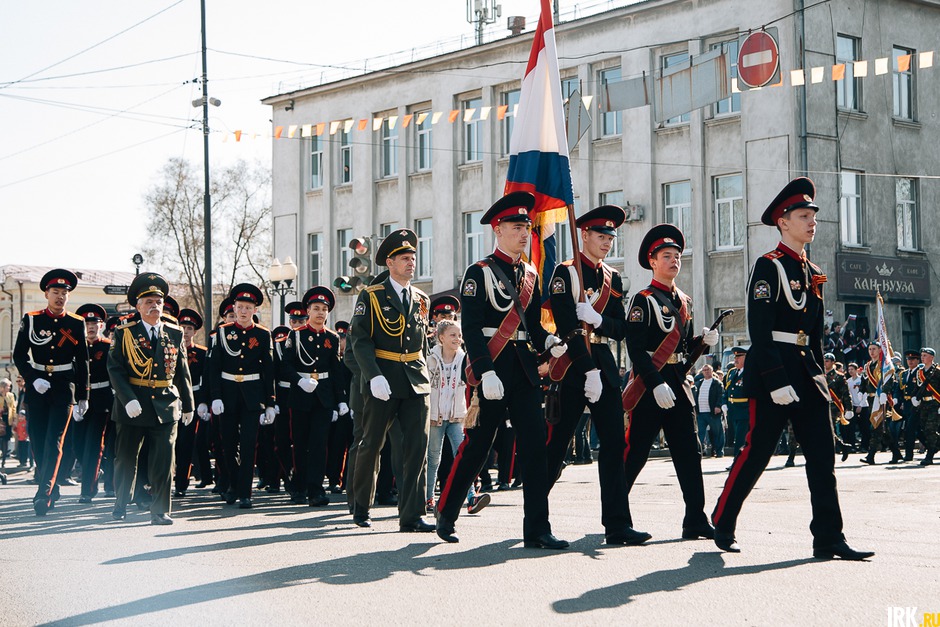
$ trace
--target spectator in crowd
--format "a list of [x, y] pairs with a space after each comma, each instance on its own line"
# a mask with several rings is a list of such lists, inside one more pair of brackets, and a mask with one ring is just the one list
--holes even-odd
[[[712, 455], [716, 457], [723, 457], [725, 437], [724, 429], [722, 424], [723, 416], [721, 408], [723, 392], [721, 381], [714, 377], [712, 365], [706, 364], [701, 369], [694, 381], [698, 432], [704, 454], [706, 447], [706, 437], [710, 439], [712, 450]], [[711, 435], [706, 435], [709, 430]]]

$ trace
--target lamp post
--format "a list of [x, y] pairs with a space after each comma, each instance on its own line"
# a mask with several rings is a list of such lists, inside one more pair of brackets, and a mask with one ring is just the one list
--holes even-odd
[[288, 256], [283, 265], [275, 258], [268, 272], [268, 277], [272, 284], [274, 292], [280, 296], [280, 324], [283, 325], [285, 321], [284, 304], [285, 297], [289, 294], [295, 293], [293, 283], [297, 275], [297, 266]]

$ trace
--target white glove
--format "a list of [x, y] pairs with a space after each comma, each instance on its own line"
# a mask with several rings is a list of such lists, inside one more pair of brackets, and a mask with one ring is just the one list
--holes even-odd
[[312, 393], [316, 388], [318, 384], [318, 380], [310, 378], [301, 379], [298, 383], [298, 385], [304, 392], [308, 393]]
[[33, 383], [33, 387], [39, 394], [43, 394], [51, 388], [51, 384], [47, 380], [43, 379], [36, 379]]
[[194, 412], [183, 412], [181, 420], [184, 426], [188, 426], [192, 423], [194, 416]]
[[654, 398], [660, 408], [667, 409], [674, 408], [676, 396], [672, 389], [665, 383], [661, 383], [653, 389]]
[[888, 400], [887, 395], [886, 393], [882, 392], [879, 398], [882, 406], [886, 405]]
[[707, 346], [712, 347], [716, 346], [718, 342], [719, 336], [717, 329], [712, 329], [704, 328], [702, 335], [702, 342]]
[[221, 415], [224, 411], [224, 407], [223, 403], [221, 399], [217, 399], [212, 401], [211, 408], [212, 414], [217, 416]]
[[84, 418], [84, 411], [81, 402], [73, 408], [72, 415], [72, 420], [77, 423], [82, 421]]
[[591, 304], [587, 302], [579, 302], [576, 306], [576, 311], [577, 319], [586, 323], [596, 328], [602, 324], [603, 319], [601, 314], [597, 312]]
[[601, 396], [602, 390], [601, 373], [599, 369], [594, 369], [587, 372], [584, 389], [585, 396], [588, 402], [592, 404], [597, 402]]
[[276, 404], [274, 407], [276, 415], [280, 415], [281, 412], [280, 411], [279, 405]]
[[920, 399], [916, 397], [912, 397], [911, 402], [914, 407], [918, 407], [921, 403]]
[[567, 345], [561, 343], [560, 339], [554, 335], [548, 335], [545, 344], [545, 349], [550, 350], [552, 357], [559, 358], [567, 352]]
[[499, 400], [503, 398], [505, 392], [501, 381], [493, 370], [483, 373], [481, 381], [481, 386], [484, 398], [488, 400]]
[[204, 421], [209, 419], [209, 409], [206, 403], [200, 403], [197, 407], [196, 412], [199, 418]]
[[370, 387], [372, 395], [377, 399], [383, 401], [389, 400], [391, 396], [391, 389], [387, 379], [383, 375], [379, 375], [370, 380]]
[[82, 415], [86, 414], [88, 410], [89, 404], [88, 400], [79, 400], [77, 404], [77, 408]]
[[793, 402], [798, 402], [799, 398], [796, 394], [792, 386], [786, 386], [772, 391], [771, 392], [771, 398], [774, 403], [780, 405], [787, 405]]
[[722, 411], [725, 413], [729, 412], [728, 411], [728, 406], [727, 404], [723, 404], [721, 407]]
[[265, 412], [260, 415], [259, 422], [260, 425], [265, 426], [273, 424], [276, 414], [274, 407], [267, 407]]
[[136, 399], [129, 401], [125, 406], [125, 410], [127, 414], [130, 418], [135, 418], [141, 415], [142, 409], [140, 402]]
[[854, 416], [854, 412], [850, 410], [845, 412], [844, 413], [844, 418], [848, 420], [853, 418]]
[[346, 403], [342, 402], [338, 404], [338, 415], [341, 416], [348, 414], [350, 411], [350, 409]]
[[334, 423], [338, 421], [339, 416], [338, 412], [334, 410], [332, 413], [332, 415], [331, 422]]

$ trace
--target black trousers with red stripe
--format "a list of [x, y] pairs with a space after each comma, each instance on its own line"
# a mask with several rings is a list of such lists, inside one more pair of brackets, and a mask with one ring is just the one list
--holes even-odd
[[[662, 429], [675, 469], [685, 505], [685, 512], [682, 524], [683, 528], [708, 523], [704, 510], [705, 506], [700, 444], [695, 431], [696, 418], [693, 408], [687, 403], [682, 389], [677, 394], [676, 406], [668, 410], [660, 408], [656, 402], [651, 391], [647, 390], [632, 412], [626, 438], [625, 471], [627, 491], [631, 492], [635, 481], [648, 459], [651, 446]], [[628, 525], [633, 526], [632, 516], [629, 512], [629, 500], [628, 496]]]
[[[620, 390], [605, 382], [601, 396], [597, 402], [589, 405], [592, 419], [599, 439], [598, 467], [601, 498], [601, 522], [608, 534], [620, 532], [629, 525], [629, 514], [627, 506], [627, 490], [624, 469], [624, 452], [626, 447], [621, 394]], [[561, 420], [557, 425], [549, 425], [547, 449], [547, 463], [551, 487], [555, 483], [561, 471], [561, 467], [575, 430], [587, 405], [583, 387], [584, 377], [577, 376], [569, 371], [561, 388]]]
[[549, 484], [546, 461], [546, 425], [542, 409], [542, 390], [529, 382], [523, 369], [517, 367], [507, 378], [502, 378], [505, 394], [501, 400], [486, 400], [480, 391], [478, 426], [467, 430], [467, 435], [459, 449], [438, 504], [439, 515], [446, 521], [453, 522], [457, 519], [471, 484], [480, 473], [495, 439], [498, 428], [508, 417], [516, 434], [517, 450], [523, 477], [524, 512], [523, 533], [525, 538], [534, 538], [551, 531], [548, 503]]
[[63, 444], [70, 422], [72, 407], [71, 392], [52, 389], [43, 394], [36, 392], [30, 385], [27, 389], [27, 403], [29, 414], [27, 426], [30, 441], [36, 463], [36, 471], [35, 476], [38, 486], [34, 499], [42, 499], [48, 504], [53, 498], [53, 492], [58, 493], [55, 484], [61, 461]]
[[317, 398], [311, 410], [304, 410], [291, 408], [290, 413], [291, 437], [293, 444], [294, 462], [293, 483], [292, 487], [295, 492], [307, 497], [318, 497], [324, 495], [323, 480], [325, 475], [327, 446], [332, 414], [332, 409], [324, 407]]
[[207, 427], [198, 417], [194, 417], [193, 421], [187, 426], [180, 422], [178, 426], [177, 437], [175, 448], [175, 462], [174, 481], [176, 490], [183, 492], [187, 491], [190, 481], [193, 457], [198, 431]]
[[104, 450], [106, 432], [109, 426], [110, 418], [110, 410], [86, 412], [83, 420], [75, 425], [76, 431], [81, 432], [81, 437], [76, 438], [76, 444], [81, 443], [81, 451], [76, 451], [82, 466], [81, 496], [94, 497], [98, 492], [98, 475]]
[[814, 539], [814, 546], [823, 546], [842, 540], [843, 521], [839, 504], [834, 471], [834, 434], [829, 415], [828, 400], [816, 393], [808, 393], [801, 400], [784, 406], [773, 403], [769, 397], [749, 400], [750, 425], [745, 446], [735, 460], [712, 517], [717, 530], [729, 533], [734, 532], [742, 505], [767, 465], [776, 448], [777, 443], [789, 419], [806, 461], [806, 473], [810, 492], [813, 517], [810, 526]]

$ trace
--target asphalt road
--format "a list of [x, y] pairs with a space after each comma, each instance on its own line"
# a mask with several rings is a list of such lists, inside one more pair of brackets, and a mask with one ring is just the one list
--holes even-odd
[[[721, 554], [711, 541], [681, 541], [682, 502], [670, 459], [651, 459], [632, 492], [636, 527], [654, 534], [646, 547], [604, 547], [595, 466], [574, 466], [566, 469], [551, 498], [553, 531], [573, 544], [568, 551], [554, 552], [521, 547], [522, 490], [493, 493], [493, 504], [476, 516], [462, 515], [457, 524], [460, 544], [446, 545], [433, 534], [399, 534], [395, 509], [376, 507], [371, 531], [353, 526], [342, 496], [324, 510], [289, 504], [285, 495], [258, 495], [253, 511], [238, 510], [203, 490], [174, 505], [174, 527], [152, 527], [148, 514], [130, 510], [126, 522], [111, 522], [109, 498], [85, 506], [77, 503], [78, 488], [64, 488], [62, 500], [46, 518], [34, 517], [29, 503], [35, 487], [25, 484], [25, 473], [14, 474], [0, 493], [0, 624], [7, 626], [43, 624], [226, 625], [396, 624], [523, 625], [543, 624], [736, 625], [888, 625], [891, 608], [917, 607], [914, 616], [940, 612], [940, 467], [861, 465], [856, 455], [837, 469], [846, 535], [851, 546], [878, 552], [869, 563], [813, 560], [809, 529], [809, 499], [801, 457], [796, 468], [782, 469], [785, 457], [777, 456], [759, 482], [739, 518], [740, 555]], [[709, 514], [725, 480], [728, 458], [703, 460]]]

